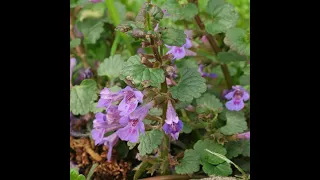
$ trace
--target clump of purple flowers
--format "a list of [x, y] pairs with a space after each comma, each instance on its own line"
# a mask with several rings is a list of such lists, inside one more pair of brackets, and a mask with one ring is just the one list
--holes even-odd
[[178, 117], [175, 110], [172, 105], [171, 101], [169, 99], [167, 108], [165, 124], [163, 125], [163, 129], [166, 134], [170, 134], [173, 139], [176, 140], [178, 139], [180, 131], [181, 131], [183, 127], [183, 123], [182, 122]]
[[[143, 96], [142, 92], [128, 86], [127, 87], [117, 92], [112, 92], [107, 88], [102, 89], [100, 93], [100, 98], [97, 107], [106, 109], [106, 113], [96, 113], [95, 118], [93, 122], [93, 128], [94, 128], [91, 132], [92, 137], [95, 142], [95, 145], [103, 144], [108, 147], [108, 151], [107, 158], [109, 162], [111, 160], [112, 148], [120, 139], [124, 141], [129, 141], [133, 143], [137, 142], [140, 134], [145, 132], [143, 120], [154, 105], [154, 100], [142, 106], [138, 106], [138, 104], [143, 102]], [[105, 138], [105, 133], [109, 133], [113, 133], [106, 137]]]
[[186, 36], [187, 34], [186, 43], [180, 47], [176, 46], [172, 46], [164, 45], [170, 50], [165, 54], [171, 54], [173, 55], [173, 59], [171, 60], [178, 60], [184, 58], [186, 56], [196, 56], [197, 53], [190, 50], [188, 49], [192, 47], [191, 36], [192, 33], [191, 32], [187, 30], [188, 31], [185, 31]]
[[239, 111], [243, 109], [244, 107], [244, 101], [247, 101], [249, 98], [250, 97], [247, 91], [242, 87], [238, 85], [237, 86], [233, 86], [231, 92], [225, 95], [225, 98], [229, 100], [231, 100], [226, 103], [227, 110], [228, 109], [232, 111]]

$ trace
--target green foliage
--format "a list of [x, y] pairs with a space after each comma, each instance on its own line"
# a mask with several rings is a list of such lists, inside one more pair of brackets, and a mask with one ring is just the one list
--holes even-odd
[[248, 140], [242, 140], [240, 141], [232, 141], [228, 142], [225, 146], [227, 150], [227, 154], [226, 157], [230, 159], [239, 156], [241, 154], [243, 154], [245, 156], [250, 156], [250, 141]]
[[155, 149], [161, 144], [163, 136], [163, 133], [159, 130], [151, 130], [153, 131], [149, 131], [144, 134], [140, 135], [140, 139], [139, 137], [140, 143], [138, 147], [139, 153], [142, 156], [152, 153], [154, 149]]
[[176, 29], [172, 28], [168, 28], [161, 31], [162, 35], [161, 39], [162, 39], [164, 44], [171, 46], [181, 46], [186, 43], [186, 35], [183, 30]]
[[205, 92], [207, 87], [206, 88], [205, 79], [201, 77], [201, 76], [197, 69], [185, 68], [187, 69], [182, 69], [181, 74], [181, 78], [177, 86], [172, 87], [168, 90], [172, 93], [173, 98], [179, 99], [181, 101], [186, 101], [190, 102], [193, 98], [197, 98], [201, 96], [201, 94]]
[[119, 76], [122, 69], [125, 63], [123, 59], [120, 57], [122, 56], [117, 54], [115, 55], [105, 59], [104, 62], [101, 63], [98, 70], [98, 75], [101, 76], [107, 76], [110, 78], [115, 78]]
[[250, 56], [250, 42], [246, 39], [247, 37], [248, 36], [246, 31], [240, 28], [231, 28], [233, 29], [229, 29], [226, 33], [226, 35], [224, 39], [224, 43], [229, 46], [231, 50], [237, 51], [240, 55], [245, 55]]
[[244, 132], [247, 128], [247, 123], [243, 112], [231, 111], [227, 111], [226, 114], [226, 121], [227, 119], [226, 125], [220, 128], [220, 132], [226, 135], [231, 135]]
[[84, 175], [80, 174], [79, 173], [76, 169], [70, 169], [70, 180], [85, 180], [86, 179]]
[[80, 44], [81, 43], [81, 39], [77, 38], [76, 38], [70, 41], [70, 48], [74, 48]]
[[144, 86], [149, 85], [158, 87], [165, 79], [163, 70], [158, 68], [149, 68], [144, 65], [140, 63], [140, 57], [137, 55], [130, 57], [122, 69], [120, 78], [124, 81], [124, 79], [132, 81], [136, 86], [139, 86], [143, 84]]
[[207, 162], [213, 165], [217, 165], [225, 161], [220, 158], [215, 156], [213, 156], [208, 152], [204, 150], [207, 149], [208, 149], [214, 152], [224, 155], [227, 153], [226, 149], [221, 145], [213, 141], [206, 139], [204, 140], [200, 140], [194, 145], [194, 149], [200, 154], [201, 160], [201, 161], [206, 162]]
[[199, 171], [200, 166], [199, 165], [200, 161], [200, 157], [197, 151], [196, 151], [192, 149], [188, 149], [186, 150], [185, 150], [183, 159], [179, 161], [181, 163], [174, 167], [176, 168], [175, 169], [176, 173], [181, 174], [188, 174]]
[[233, 5], [226, 3], [223, 2], [223, 0], [215, 1], [216, 0], [212, 0], [208, 2], [208, 6], [207, 13], [209, 13], [213, 18], [213, 22], [208, 21], [205, 25], [207, 32], [212, 33], [210, 34], [214, 35], [218, 33], [225, 32], [236, 25], [238, 19], [238, 15]]
[[90, 44], [95, 44], [100, 37], [105, 28], [103, 28], [104, 22], [101, 20], [97, 19], [91, 20], [93, 19], [85, 19], [81, 22], [79, 21], [77, 22], [77, 26], [80, 32], [82, 32], [84, 37], [84, 42]]
[[219, 99], [214, 96], [214, 95], [208, 93], [204, 93], [200, 98], [196, 100], [198, 107], [204, 108], [204, 109], [216, 112], [221, 112], [223, 107], [223, 106]]
[[227, 63], [241, 61], [246, 61], [247, 59], [247, 57], [239, 54], [238, 53], [233, 51], [228, 51], [230, 52], [222, 52], [218, 53], [217, 57], [219, 61], [223, 63]]
[[97, 98], [98, 97], [97, 95], [98, 91], [96, 82], [94, 80], [88, 79], [87, 80], [83, 80], [81, 84], [73, 87], [70, 93], [70, 109], [72, 113], [76, 115], [78, 114], [82, 115], [86, 114], [92, 109], [92, 105]]

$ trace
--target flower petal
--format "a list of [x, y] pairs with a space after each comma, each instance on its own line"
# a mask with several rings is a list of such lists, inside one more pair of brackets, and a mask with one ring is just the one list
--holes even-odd
[[188, 49], [192, 47], [192, 43], [190, 39], [188, 38], [186, 38], [186, 42], [183, 46]]
[[228, 109], [232, 111], [239, 111], [244, 108], [244, 103], [242, 99], [238, 100], [234, 99], [231, 100], [226, 103], [227, 110]]
[[185, 51], [185, 55], [188, 56], [195, 56], [198, 54], [196, 52], [186, 49]]
[[247, 101], [250, 97], [250, 96], [245, 90], [243, 93], [243, 97], [242, 97], [244, 101]]
[[236, 91], [232, 91], [227, 94], [225, 96], [226, 99], [232, 99], [234, 95], [234, 92]]
[[144, 96], [141, 91], [134, 91], [135, 96], [137, 100], [141, 103], [143, 103], [143, 96]]

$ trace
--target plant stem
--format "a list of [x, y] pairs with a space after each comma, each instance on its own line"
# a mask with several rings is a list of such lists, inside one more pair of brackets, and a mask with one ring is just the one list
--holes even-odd
[[[221, 66], [222, 71], [224, 75], [224, 76], [228, 89], [231, 89], [232, 87], [232, 79], [230, 73], [226, 64], [222, 63]], [[206, 32], [206, 36], [212, 48], [216, 55], [220, 52], [221, 52], [221, 50], [216, 41], [214, 37], [210, 34]], [[194, 18], [197, 24], [201, 30], [205, 31], [205, 26], [201, 19], [200, 20], [200, 16], [197, 14]], [[194, 2], [198, 7], [198, 1], [196, 0], [194, 0]]]
[[[76, 47], [76, 52], [79, 57], [80, 57], [85, 69], [86, 69], [90, 66], [89, 65], [86, 58], [86, 54], [84, 53], [84, 49], [82, 43], [82, 42], [77, 46]], [[74, 27], [74, 22], [73, 17], [71, 12], [70, 14], [70, 36], [72, 40], [76, 39], [76, 37], [73, 31]]]
[[111, 49], [110, 56], [113, 56], [115, 53], [118, 45], [120, 41], [120, 32], [116, 32], [116, 36], [114, 41], [113, 42]]
[[[85, 69], [89, 68], [90, 67], [88, 63], [84, 49], [85, 49], [83, 45], [82, 40], [81, 43], [76, 47], [76, 51], [77, 55], [81, 58], [82, 63]], [[70, 36], [72, 40], [76, 38], [76, 37], [73, 31], [74, 27], [74, 21], [73, 17], [72, 12], [70, 12]], [[97, 80], [99, 88], [101, 88], [101, 80], [97, 73], [97, 72], [96, 68], [91, 68], [92, 71], [96, 80]], [[74, 13], [75, 14], [74, 16], [76, 16], [76, 14]]]

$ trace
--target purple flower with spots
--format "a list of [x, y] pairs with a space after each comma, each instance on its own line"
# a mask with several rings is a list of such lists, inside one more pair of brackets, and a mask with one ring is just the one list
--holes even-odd
[[112, 151], [113, 148], [119, 140], [119, 138], [116, 133], [114, 133], [110, 135], [104, 138], [103, 138], [102, 142], [103, 140], [104, 145], [108, 147], [108, 150], [107, 157], [109, 163], [111, 161]]
[[202, 64], [200, 64], [198, 70], [202, 76], [203, 77], [215, 78], [218, 76], [214, 73], [208, 73], [204, 72], [204, 65]]
[[245, 90], [244, 88], [238, 85], [232, 87], [233, 90], [226, 95], [225, 96], [226, 99], [232, 99], [226, 103], [227, 110], [228, 109], [232, 111], [239, 111], [244, 108], [244, 101], [247, 101], [249, 99], [249, 95]]
[[120, 124], [124, 125], [126, 126], [120, 129], [116, 132], [120, 139], [124, 141], [128, 141], [134, 143], [138, 142], [139, 134], [142, 133], [144, 134], [145, 130], [143, 120], [146, 116], [151, 108], [153, 107], [154, 103], [154, 101], [152, 101], [146, 104], [147, 105], [140, 106], [132, 113], [128, 116], [124, 116], [121, 118], [120, 119]]
[[104, 107], [108, 109], [111, 105], [114, 102], [119, 101], [123, 99], [124, 95], [121, 89], [119, 92], [112, 92], [107, 88], [105, 88], [101, 90], [100, 94], [100, 98], [97, 105], [97, 108], [101, 108]]
[[180, 47], [176, 46], [171, 46], [165, 45], [166, 47], [170, 49], [166, 54], [172, 54], [173, 56], [173, 60], [178, 60], [184, 58], [186, 56], [195, 56], [196, 54], [196, 52], [194, 52], [188, 49], [192, 47], [192, 43], [190, 39], [192, 37], [187, 35], [190, 34], [190, 32], [189, 31], [185, 31], [188, 33], [185, 33], [187, 36], [186, 41], [184, 45]]
[[168, 124], [172, 124], [174, 121], [174, 123], [178, 123], [179, 119], [174, 108], [173, 108], [172, 104], [170, 100], [168, 100], [168, 102], [166, 114], [166, 118], [165, 122]]
[[92, 138], [95, 142], [95, 145], [102, 144], [104, 143], [103, 139], [105, 133], [117, 130], [123, 127], [119, 122], [120, 121], [110, 123], [110, 119], [108, 122], [107, 115], [103, 113], [98, 113], [95, 115], [95, 119], [93, 122], [93, 128], [95, 128], [91, 131], [92, 137]]
[[112, 105], [108, 108], [106, 116], [107, 118], [108, 123], [111, 124], [114, 122], [119, 121], [121, 117], [120, 115], [120, 111], [119, 111], [117, 106], [113, 105]]
[[120, 115], [123, 116], [127, 116], [134, 111], [137, 107], [139, 102], [142, 103], [143, 101], [143, 96], [142, 92], [134, 89], [129, 86], [126, 87], [126, 88], [122, 90], [123, 94], [124, 94], [124, 98], [123, 99], [120, 103], [118, 107], [119, 111], [121, 111]]
[[164, 130], [166, 134], [170, 134], [173, 139], [176, 140], [177, 140], [179, 136], [179, 132], [181, 131], [183, 127], [183, 123], [182, 122], [178, 117], [175, 110], [172, 105], [171, 101], [169, 99], [168, 104], [168, 108], [167, 108], [165, 124], [163, 126], [163, 130]]
[[76, 65], [77, 61], [75, 58], [70, 58], [70, 82], [72, 80], [72, 76], [73, 70]]
[[250, 140], [250, 130], [249, 132], [241, 133], [242, 134], [237, 134], [236, 137], [238, 139], [246, 139]]
[[182, 129], [183, 128], [183, 124], [181, 120], [179, 120], [178, 123], [172, 122], [174, 123], [170, 124], [165, 123], [163, 127], [163, 131], [164, 130], [166, 134], [170, 134], [171, 136], [174, 140], [178, 140], [179, 134], [179, 133]]

